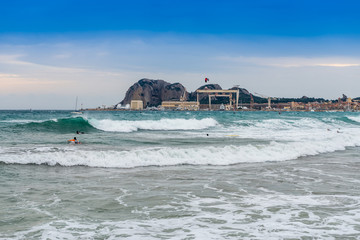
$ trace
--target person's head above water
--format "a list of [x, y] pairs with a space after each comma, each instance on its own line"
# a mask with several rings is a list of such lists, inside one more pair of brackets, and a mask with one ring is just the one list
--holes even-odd
[[74, 140], [76, 140], [76, 137], [74, 137]]

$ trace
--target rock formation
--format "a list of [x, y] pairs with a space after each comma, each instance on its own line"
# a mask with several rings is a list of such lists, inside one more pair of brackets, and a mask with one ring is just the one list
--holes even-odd
[[[122, 105], [130, 104], [131, 100], [142, 100], [144, 104], [144, 108], [149, 107], [155, 107], [160, 105], [164, 101], [178, 101], [183, 98], [186, 101], [197, 101], [197, 93], [195, 92], [188, 93], [183, 85], [179, 83], [172, 84], [162, 80], [154, 80], [145, 78], [140, 80], [129, 88], [124, 99], [119, 103]], [[311, 102], [321, 102], [326, 101], [322, 98], [309, 98], [305, 96], [301, 98], [279, 98], [271, 100], [273, 103], [296, 102], [300, 102], [304, 103]], [[229, 90], [239, 90], [239, 103], [250, 103], [251, 99], [251, 93], [244, 88], [234, 87]], [[206, 89], [213, 90], [222, 90], [221, 86], [217, 84], [207, 84], [198, 88], [198, 90]], [[220, 97], [213, 97], [212, 104], [225, 104], [229, 102], [228, 98]], [[208, 104], [208, 94], [199, 94], [199, 100], [201, 104]], [[267, 103], [268, 99], [253, 95], [252, 96], [255, 103]], [[342, 100], [345, 101], [347, 97], [344, 94]]]
[[[130, 104], [131, 100], [142, 100], [144, 103], [144, 107], [155, 107], [160, 105], [164, 101], [178, 101], [183, 98], [186, 101], [197, 101], [197, 92], [188, 93], [183, 85], [179, 83], [169, 83], [163, 80], [155, 80], [144, 78], [131, 86], [126, 93], [125, 98], [119, 103], [122, 105]], [[310, 102], [323, 102], [327, 100], [320, 98], [311, 98], [304, 96], [301, 98], [279, 98], [271, 100], [274, 103], [297, 102], [307, 103]], [[251, 99], [251, 93], [244, 88], [233, 87], [229, 90], [234, 90], [239, 89], [239, 103], [250, 103]], [[211, 89], [222, 90], [221, 86], [217, 84], [205, 84], [197, 89], [206, 89], [213, 90]], [[220, 97], [214, 97], [211, 103], [215, 104], [228, 103], [228, 98]], [[199, 100], [201, 104], [206, 104], [209, 102], [207, 94], [199, 94]], [[255, 103], [267, 103], [268, 99], [253, 95], [252, 96]], [[344, 94], [341, 100], [346, 101], [347, 97]]]
[[[186, 92], [185, 88], [182, 84], [178, 83], [171, 84], [163, 80], [154, 80], [145, 78], [140, 80], [136, 83], [131, 86], [126, 93], [125, 98], [119, 103], [122, 105], [130, 104], [131, 100], [142, 100], [144, 104], [144, 108], [148, 107], [159, 106], [164, 101], [179, 101], [183, 96], [185, 101], [197, 101], [197, 95], [196, 91], [190, 93]], [[239, 98], [242, 103], [250, 102], [251, 97], [250, 94], [246, 89], [234, 87], [230, 89], [233, 90], [239, 89]], [[217, 84], [207, 84], [198, 88], [197, 90], [207, 89], [210, 90], [222, 90], [221, 86]], [[208, 104], [208, 94], [199, 94], [199, 100], [201, 104]], [[227, 103], [229, 99], [225, 98], [214, 98], [212, 102], [215, 104]], [[263, 102], [266, 100], [255, 96], [254, 97], [255, 102]]]
[[342, 94], [342, 97], [340, 98], [339, 99], [344, 102], [346, 102], [348, 98], [345, 94]]
[[171, 84], [163, 80], [154, 80], [145, 78], [140, 80], [129, 88], [124, 99], [119, 103], [122, 105], [130, 104], [131, 100], [142, 100], [145, 108], [150, 107], [161, 105], [162, 101], [179, 100], [184, 93], [185, 92], [185, 88], [182, 84], [178, 83]]

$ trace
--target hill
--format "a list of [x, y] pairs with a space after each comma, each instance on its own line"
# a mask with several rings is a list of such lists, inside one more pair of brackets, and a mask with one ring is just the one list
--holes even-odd
[[[180, 83], [170, 83], [163, 80], [157, 80], [144, 78], [135, 83], [128, 89], [124, 98], [119, 104], [123, 105], [130, 104], [131, 100], [142, 100], [144, 103], [144, 108], [149, 107], [155, 107], [160, 105], [164, 101], [178, 101], [182, 98], [186, 101], [197, 101], [197, 95], [196, 91], [190, 93], [186, 91], [186, 88]], [[251, 93], [244, 88], [234, 87], [229, 90], [239, 90], [239, 103], [251, 103], [251, 96], [255, 103], [267, 103], [268, 99], [263, 97], [258, 96]], [[327, 101], [323, 98], [316, 98], [304, 96], [300, 98], [278, 98], [271, 101], [274, 103], [299, 102], [303, 103], [316, 102], [322, 102]], [[198, 88], [197, 90], [207, 89], [222, 90], [221, 86], [217, 84], [207, 84]], [[228, 98], [221, 97], [217, 98], [215, 97], [211, 102], [214, 104], [228, 103]], [[208, 96], [205, 94], [199, 94], [199, 100], [201, 104], [208, 104]]]

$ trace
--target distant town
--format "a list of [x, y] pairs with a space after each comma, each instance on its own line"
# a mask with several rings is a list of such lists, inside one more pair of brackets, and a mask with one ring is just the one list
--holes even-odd
[[129, 88], [124, 99], [120, 102], [110, 107], [103, 106], [95, 108], [83, 109], [81, 110], [89, 110], [106, 111], [113, 110], [117, 111], [122, 110], [168, 110], [191, 111], [207, 110], [228, 111], [360, 111], [360, 97], [352, 99], [343, 94], [342, 96], [334, 100], [326, 100], [322, 98], [313, 98], [304, 96], [300, 98], [279, 98], [267, 96], [261, 94], [248, 92], [247, 90], [236, 86], [228, 90], [224, 90], [217, 84], [207, 84], [200, 87], [195, 92], [189, 93], [182, 84], [178, 83], [171, 84], [163, 80], [141, 79]]

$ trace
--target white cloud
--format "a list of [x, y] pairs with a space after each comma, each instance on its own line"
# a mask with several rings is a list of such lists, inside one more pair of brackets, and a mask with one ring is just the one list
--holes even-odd
[[[221, 41], [185, 41], [180, 38], [172, 39], [151, 39], [134, 37], [125, 39], [78, 40], [61, 43], [55, 41], [24, 46], [10, 45], [0, 45], [0, 94], [18, 94], [16, 98], [9, 99], [7, 104], [17, 102], [21, 107], [20, 95], [31, 94], [36, 95], [42, 104], [39, 108], [73, 108], [74, 97], [78, 95], [85, 107], [95, 107], [103, 104], [112, 105], [122, 100], [128, 88], [137, 81], [142, 78], [162, 79], [172, 83], [179, 82], [185, 86], [188, 91], [193, 91], [204, 84], [204, 77], [210, 77], [210, 83], [215, 83], [224, 88], [229, 88], [235, 85], [246, 88], [250, 91], [278, 97], [296, 97], [304, 95], [331, 98], [336, 98], [342, 93], [355, 98], [360, 85], [358, 78], [360, 71], [360, 57], [339, 56], [327, 57], [323, 55], [310, 54], [306, 57], [297, 55], [285, 57], [273, 57], [282, 53], [274, 50], [272, 55], [258, 50], [255, 58], [254, 46], [246, 51], [246, 44], [237, 50], [237, 44], [225, 44]], [[265, 51], [265, 44], [260, 44]], [[0, 109], [5, 107], [0, 103]], [[50, 96], [56, 95], [57, 99]]]
[[31, 63], [24, 61], [22, 61], [19, 59], [25, 55], [0, 55], [0, 62], [1, 64], [18, 65], [31, 65]]
[[318, 66], [333, 67], [356, 67], [360, 66], [360, 64], [348, 63], [321, 63], [323, 64], [318, 64]]
[[0, 73], [0, 81], [1, 79], [5, 79], [16, 78], [20, 76], [16, 74], [12, 74]]
[[317, 57], [312, 58], [298, 57], [243, 57], [245, 56], [233, 57], [223, 56], [218, 58], [219, 60], [241, 64], [250, 64], [262, 66], [279, 67], [286, 67], [284, 68], [291, 67], [356, 67], [360, 66], [360, 58], [332, 57], [325, 57], [321, 58]]

